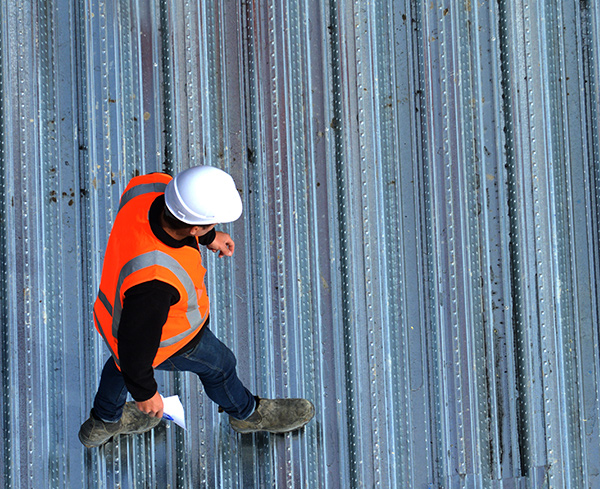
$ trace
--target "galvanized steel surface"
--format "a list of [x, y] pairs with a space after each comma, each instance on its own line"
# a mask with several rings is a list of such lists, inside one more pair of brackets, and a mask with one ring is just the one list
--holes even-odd
[[[586, 1], [316, 1], [256, 2], [163, 0], [15, 1], [0, 2], [0, 223], [2, 430], [0, 479], [6, 488], [142, 487], [479, 488], [600, 488], [598, 307], [600, 187], [599, 123], [600, 5]], [[316, 419], [298, 434], [237, 436], [190, 375], [157, 374], [162, 392], [183, 397], [189, 430], [163, 425], [149, 435], [121, 437], [99, 449], [85, 450], [76, 438], [79, 425], [87, 417], [107, 352], [92, 327], [91, 316], [106, 241], [122, 190], [133, 175], [159, 170], [173, 172], [205, 162], [231, 171], [244, 199], [243, 219], [225, 228], [238, 243], [233, 260], [206, 256], [213, 331], [237, 354], [240, 377], [262, 396], [305, 396], [317, 405]]]

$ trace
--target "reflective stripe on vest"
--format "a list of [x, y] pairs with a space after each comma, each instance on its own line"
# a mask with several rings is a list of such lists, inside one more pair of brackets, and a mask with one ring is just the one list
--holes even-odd
[[112, 318], [113, 312], [113, 308], [105, 294], [99, 288], [98, 294], [98, 298], [105, 307], [109, 313], [109, 314]]
[[189, 329], [171, 338], [166, 339], [160, 343], [160, 348], [166, 347], [170, 346], [195, 333], [203, 323], [203, 319], [200, 313], [199, 309], [197, 293], [192, 279], [183, 267], [172, 257], [161, 251], [156, 250], [138, 256], [132, 259], [123, 266], [119, 274], [113, 308], [103, 292], [99, 291], [98, 297], [109, 313], [112, 317], [112, 333], [114, 338], [118, 338], [119, 325], [122, 311], [122, 307], [120, 299], [122, 285], [126, 278], [133, 273], [145, 268], [156, 265], [163, 267], [171, 271], [178, 279], [182, 284], [188, 296], [188, 300], [186, 316], [190, 325]]
[[133, 187], [126, 192], [122, 195], [120, 203], [119, 210], [128, 202], [137, 196], [152, 192], [164, 193], [167, 185], [166, 183], [158, 182], [153, 182], [155, 183], [140, 184]]
[[109, 348], [111, 354], [117, 366], [120, 368], [120, 363], [117, 354], [112, 349], [110, 343], [107, 339], [102, 328], [101, 327], [99, 321], [95, 312], [94, 311], [93, 316], [97, 331], [99, 332], [108, 348]]

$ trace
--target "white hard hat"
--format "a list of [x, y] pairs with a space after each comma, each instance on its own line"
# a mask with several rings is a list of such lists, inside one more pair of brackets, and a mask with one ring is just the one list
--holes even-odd
[[233, 178], [225, 172], [215, 167], [207, 166], [198, 166], [186, 170], [178, 174], [167, 186], [165, 192], [165, 204], [174, 217], [185, 223], [193, 225], [202, 225], [231, 222], [237, 220], [242, 212], [242, 203]]

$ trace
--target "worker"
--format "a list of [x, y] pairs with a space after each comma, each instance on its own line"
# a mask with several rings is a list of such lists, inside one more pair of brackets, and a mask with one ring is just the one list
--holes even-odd
[[[181, 172], [174, 178], [164, 173], [154, 173], [133, 178], [124, 191], [107, 246], [98, 295], [93, 311], [95, 327], [112, 353], [104, 366], [89, 419], [84, 422], [79, 432], [80, 440], [85, 447], [100, 446], [117, 434], [143, 433], [157, 426], [163, 415], [163, 401], [154, 378], [154, 370], [189, 371], [197, 374], [209, 398], [219, 406], [219, 410], [228, 414], [231, 427], [242, 434], [263, 431], [282, 433], [296, 430], [307, 424], [314, 415], [314, 405], [306, 399], [263, 399], [252, 394], [237, 377], [235, 355], [209, 329], [209, 303], [199, 245], [205, 246], [220, 257], [232, 257], [236, 245], [229, 234], [215, 230], [216, 224], [236, 221], [242, 213], [242, 203], [232, 177], [221, 169], [201, 165]], [[125, 402], [129, 391], [134, 401]]]

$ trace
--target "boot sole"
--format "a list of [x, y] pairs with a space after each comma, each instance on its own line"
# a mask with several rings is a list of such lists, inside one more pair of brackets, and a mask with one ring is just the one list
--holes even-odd
[[119, 434], [119, 433], [116, 434], [111, 436], [111, 437], [100, 443], [95, 444], [91, 444], [87, 441], [83, 440], [80, 434], [78, 436], [79, 439], [82, 444], [85, 448], [92, 448], [99, 447], [103, 445], [109, 441], [115, 436]]

